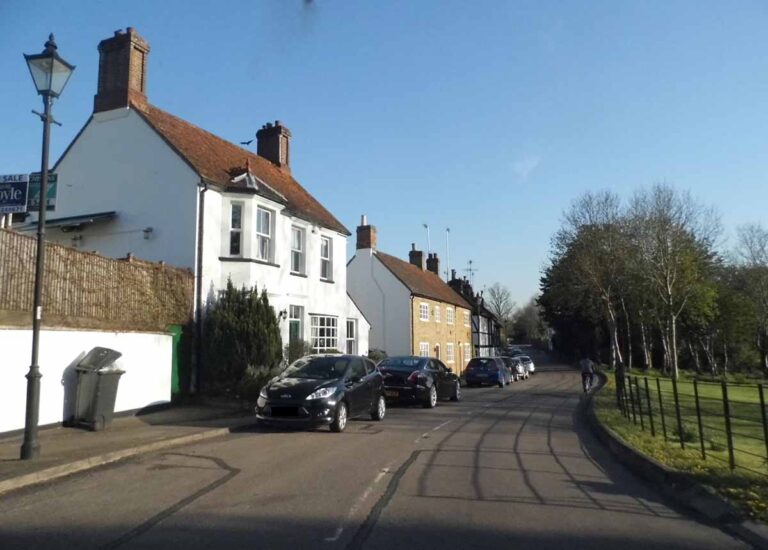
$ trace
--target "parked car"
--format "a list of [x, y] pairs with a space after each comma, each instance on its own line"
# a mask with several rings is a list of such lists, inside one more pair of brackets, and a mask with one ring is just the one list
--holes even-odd
[[520, 355], [519, 359], [525, 368], [528, 375], [535, 374], [535, 367], [534, 363], [530, 357], [526, 355]]
[[420, 403], [427, 408], [432, 408], [436, 406], [438, 399], [448, 399], [458, 402], [461, 398], [461, 384], [458, 376], [449, 369], [439, 359], [414, 356], [396, 356], [383, 359], [377, 366], [383, 377], [384, 389], [386, 398], [403, 402]]
[[465, 378], [467, 386], [473, 386], [485, 384], [495, 384], [503, 388], [505, 385], [510, 383], [511, 377], [509, 371], [501, 358], [489, 357], [477, 357], [470, 360], [465, 370]]
[[527, 379], [528, 375], [523, 365], [519, 359], [519, 357], [506, 357], [505, 360], [508, 360], [510, 365], [513, 372], [514, 380], [517, 381]]
[[516, 363], [514, 359], [508, 356], [501, 356], [501, 358], [509, 372], [511, 377], [511, 381], [515, 382], [519, 380]]
[[349, 418], [366, 415], [377, 421], [382, 420], [386, 412], [383, 378], [371, 361], [365, 357], [353, 355], [310, 355], [297, 360], [262, 388], [257, 402], [256, 415], [259, 422], [287, 425], [307, 426], [328, 425], [333, 432], [344, 431]]

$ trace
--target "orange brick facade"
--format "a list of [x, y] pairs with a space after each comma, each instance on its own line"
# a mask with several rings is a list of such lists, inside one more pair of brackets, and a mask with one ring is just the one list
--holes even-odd
[[[411, 306], [412, 332], [412, 354], [423, 356], [426, 348], [429, 356], [438, 358], [456, 373], [461, 373], [472, 355], [471, 318], [469, 310], [452, 304], [412, 295]], [[453, 311], [453, 320], [449, 322], [450, 317], [449, 310]], [[425, 311], [427, 319], [423, 319]]]

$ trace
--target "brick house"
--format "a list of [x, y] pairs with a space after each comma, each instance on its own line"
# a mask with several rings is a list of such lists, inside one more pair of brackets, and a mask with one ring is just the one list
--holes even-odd
[[425, 260], [423, 252], [412, 247], [407, 262], [376, 249], [376, 227], [368, 225], [364, 216], [357, 230], [356, 253], [347, 265], [347, 282], [350, 295], [372, 325], [369, 344], [372, 349], [383, 349], [389, 355], [416, 355], [437, 357], [456, 372], [461, 372], [473, 354], [471, 323], [471, 305], [439, 277], [439, 260], [437, 254], [429, 254]]
[[[131, 252], [141, 258], [187, 268], [195, 274], [196, 312], [231, 279], [234, 284], [264, 288], [279, 318], [283, 342], [302, 339], [319, 352], [335, 349], [364, 355], [368, 350], [368, 323], [347, 293], [345, 265], [348, 229], [291, 175], [291, 132], [280, 121], [265, 124], [257, 133], [257, 152], [248, 151], [151, 104], [146, 97], [149, 44], [131, 27], [99, 43], [99, 74], [92, 115], [53, 168], [59, 176], [55, 212], [48, 215], [47, 239], [120, 258]], [[34, 231], [35, 221], [25, 227]]]

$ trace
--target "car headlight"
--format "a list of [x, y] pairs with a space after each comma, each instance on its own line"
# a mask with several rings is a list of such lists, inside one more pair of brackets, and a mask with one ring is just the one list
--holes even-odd
[[331, 396], [335, 393], [336, 389], [335, 387], [328, 387], [324, 388], [320, 388], [308, 396], [306, 400], [324, 399]]
[[267, 391], [267, 387], [266, 385], [260, 390], [259, 397], [266, 399], [268, 398]]

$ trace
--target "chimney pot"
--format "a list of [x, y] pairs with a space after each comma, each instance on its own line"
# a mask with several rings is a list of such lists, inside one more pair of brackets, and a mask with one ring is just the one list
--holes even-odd
[[375, 226], [368, 225], [366, 216], [364, 214], [361, 218], [361, 225], [357, 227], [356, 233], [357, 235], [356, 250], [371, 249], [375, 250], [377, 245], [377, 234]]
[[97, 92], [94, 98], [94, 113], [134, 106], [140, 108], [146, 107], [147, 101], [146, 93], [147, 77], [147, 60], [150, 49], [149, 45], [132, 27], [128, 27], [127, 33], [122, 30], [115, 31], [114, 36], [101, 41], [98, 46], [99, 56], [99, 68]]
[[425, 260], [423, 252], [415, 249], [415, 244], [412, 244], [412, 249], [409, 253], [409, 262], [417, 267], [422, 270], [426, 269], [425, 268]]
[[267, 122], [256, 134], [257, 140], [257, 154], [268, 160], [279, 167], [290, 172], [290, 142], [291, 134], [290, 130], [286, 127], [277, 119], [274, 126], [271, 122]]
[[439, 261], [437, 253], [430, 253], [427, 260], [427, 270], [428, 270], [439, 276]]

